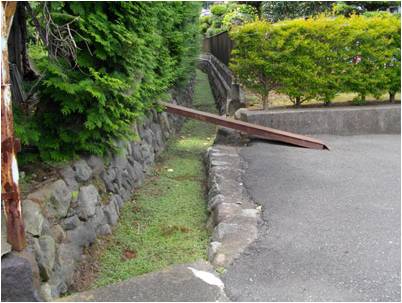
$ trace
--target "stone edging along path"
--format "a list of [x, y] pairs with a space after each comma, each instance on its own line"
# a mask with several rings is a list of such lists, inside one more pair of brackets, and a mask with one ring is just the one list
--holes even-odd
[[257, 226], [261, 221], [261, 207], [256, 205], [249, 197], [243, 183], [243, 175], [246, 167], [246, 163], [242, 159], [238, 152], [239, 146], [224, 145], [218, 144], [209, 148], [207, 152], [206, 158], [208, 173], [208, 208], [210, 215], [208, 225], [213, 227], [212, 240], [208, 249], [208, 259], [215, 268], [226, 267], [232, 263], [245, 249], [250, 244], [257, 238], [258, 231]]

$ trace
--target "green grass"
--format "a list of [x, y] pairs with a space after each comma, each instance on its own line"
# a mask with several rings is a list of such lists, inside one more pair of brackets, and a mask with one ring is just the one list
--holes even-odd
[[[206, 228], [207, 215], [205, 197], [205, 186], [206, 178], [203, 163], [203, 156], [208, 146], [212, 145], [216, 127], [198, 121], [187, 120], [177, 138], [171, 141], [167, 149], [161, 156], [155, 168], [153, 176], [148, 178], [146, 182], [136, 193], [133, 200], [125, 204], [121, 210], [120, 220], [99, 257], [98, 262], [99, 270], [92, 287], [99, 287], [145, 273], [159, 270], [169, 265], [190, 262], [201, 258], [206, 259], [206, 250], [209, 238]], [[212, 112], [216, 111], [206, 75], [198, 71], [195, 92], [194, 107]]]

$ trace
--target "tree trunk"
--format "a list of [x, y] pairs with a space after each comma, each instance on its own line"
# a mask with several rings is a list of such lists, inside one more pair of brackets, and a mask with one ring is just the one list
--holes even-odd
[[263, 96], [263, 110], [268, 110], [269, 108], [269, 94], [265, 96]]
[[295, 102], [295, 107], [300, 107], [301, 105], [301, 97], [296, 97]]
[[389, 92], [389, 102], [391, 103], [395, 103], [395, 92]]

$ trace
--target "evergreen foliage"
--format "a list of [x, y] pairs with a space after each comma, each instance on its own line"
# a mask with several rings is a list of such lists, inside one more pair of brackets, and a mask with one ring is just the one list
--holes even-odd
[[370, 17], [353, 15], [349, 19], [343, 16], [335, 17], [327, 17], [321, 16], [305, 20], [301, 19], [288, 20], [272, 24], [268, 22], [260, 21], [243, 25], [232, 31], [231, 36], [235, 43], [235, 47], [232, 52], [231, 67], [243, 85], [261, 96], [263, 103], [267, 104], [268, 94], [272, 89], [288, 95], [291, 101], [297, 105], [311, 99], [321, 100], [328, 104], [338, 93], [345, 92], [358, 93], [358, 98], [354, 101], [359, 104], [365, 102], [365, 96], [370, 95], [379, 96], [386, 92], [390, 92], [390, 98], [392, 102], [396, 92], [400, 90], [400, 22], [398, 16], [387, 13], [375, 14]]
[[327, 11], [330, 11], [334, 1], [264, 1], [261, 6], [262, 16], [265, 19], [271, 22], [275, 22], [286, 19], [291, 19], [303, 17], [314, 16]]
[[[194, 71], [199, 42], [198, 29], [199, 3], [183, 2], [53, 2], [51, 6], [51, 17], [56, 24], [62, 24], [69, 20], [77, 19], [69, 25], [77, 47], [77, 58], [49, 56], [43, 44], [37, 43], [30, 46], [30, 55], [43, 76], [39, 86], [40, 101], [33, 112], [17, 115], [16, 124], [16, 134], [23, 139], [23, 143], [36, 146], [43, 160], [59, 161], [73, 157], [79, 153], [88, 153], [102, 155], [109, 149], [117, 149], [117, 140], [133, 138], [132, 123], [145, 112], [155, 106], [154, 102], [175, 85], [183, 83]], [[41, 4], [35, 7], [40, 21], [44, 27], [45, 20], [40, 18]]]
[[262, 18], [272, 22], [276, 22], [287, 19], [304, 18], [313, 17], [325, 13], [329, 15], [333, 14], [336, 15], [343, 15], [348, 17], [354, 14], [362, 14], [368, 12], [384, 11], [393, 6], [399, 6], [401, 2], [395, 1], [263, 1], [261, 5], [261, 12]]
[[333, 14], [338, 15], [350, 16], [353, 14], [363, 14], [367, 16], [371, 15], [373, 13], [384, 12], [389, 8], [395, 6], [400, 6], [400, 1], [337, 1], [333, 6]]
[[200, 17], [200, 27], [201, 31], [206, 37], [210, 37], [226, 31], [230, 30], [233, 25], [238, 25], [253, 21], [257, 19], [258, 12], [253, 6], [246, 4], [239, 4], [235, 2], [231, 2], [224, 4], [216, 4], [212, 5], [210, 9], [211, 15], [203, 16]]

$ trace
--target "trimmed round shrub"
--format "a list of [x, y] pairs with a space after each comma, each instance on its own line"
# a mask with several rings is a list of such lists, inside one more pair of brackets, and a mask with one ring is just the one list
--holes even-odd
[[343, 16], [335, 17], [327, 17], [321, 16], [314, 18], [288, 20], [272, 24], [268, 22], [261, 21], [249, 23], [235, 28], [230, 32], [235, 44], [230, 65], [242, 84], [261, 96], [265, 109], [269, 106], [269, 93], [273, 90], [286, 94], [295, 105], [299, 105], [303, 102], [312, 99], [322, 100], [326, 105], [339, 93], [350, 92], [359, 94], [354, 102], [359, 104], [364, 103], [367, 95], [379, 96], [389, 91], [391, 102], [400, 88], [400, 22], [398, 16], [387, 13], [373, 15], [369, 17], [353, 15], [349, 18]]

